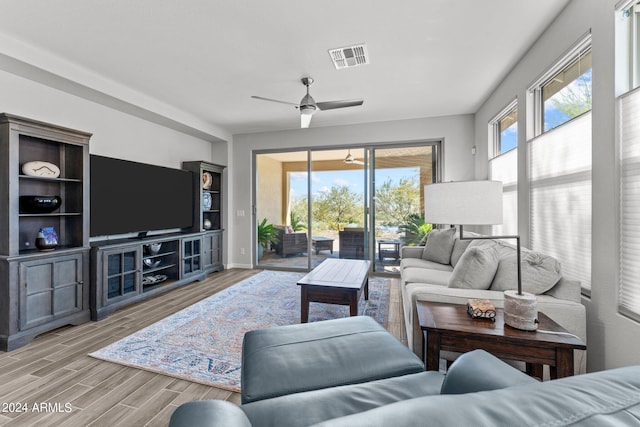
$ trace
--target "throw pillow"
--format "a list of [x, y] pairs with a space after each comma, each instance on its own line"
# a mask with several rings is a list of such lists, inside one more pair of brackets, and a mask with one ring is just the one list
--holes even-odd
[[447, 229], [439, 229], [433, 230], [428, 233], [426, 244], [423, 251], [422, 258], [429, 261], [437, 262], [443, 264], [449, 264], [451, 260], [451, 255], [453, 247], [456, 228], [449, 228]]
[[449, 287], [453, 288], [476, 289], [486, 290], [490, 287], [498, 267], [498, 251], [495, 243], [491, 245], [474, 246], [470, 245], [460, 258], [454, 269], [449, 282]]
[[[550, 256], [524, 249], [521, 249], [521, 278], [523, 291], [537, 295], [542, 294], [554, 287], [561, 277], [561, 267], [559, 261]], [[517, 257], [516, 250], [513, 246], [502, 243], [502, 246], [500, 259], [496, 274], [490, 289], [500, 291], [517, 289]]]
[[464, 252], [473, 240], [468, 240], [467, 237], [484, 237], [484, 235], [473, 232], [467, 231], [464, 232], [465, 240], [461, 240], [457, 237], [459, 234], [459, 230], [456, 234], [456, 236], [451, 256], [451, 264], [454, 268]]

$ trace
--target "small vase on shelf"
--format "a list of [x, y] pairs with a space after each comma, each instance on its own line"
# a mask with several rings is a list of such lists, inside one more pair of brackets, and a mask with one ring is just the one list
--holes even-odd
[[35, 243], [35, 244], [38, 249], [42, 251], [50, 251], [55, 249], [58, 245], [58, 238], [55, 229], [52, 227], [44, 227], [39, 230]]

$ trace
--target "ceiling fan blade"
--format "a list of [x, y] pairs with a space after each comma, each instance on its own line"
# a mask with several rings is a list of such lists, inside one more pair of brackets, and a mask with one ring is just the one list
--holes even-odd
[[250, 97], [256, 99], [261, 100], [275, 102], [284, 104], [291, 105], [297, 108], [299, 108], [299, 104], [286, 101], [283, 101], [269, 98], [257, 96], [252, 96]]
[[354, 159], [353, 162], [354, 164], [363, 165], [364, 165], [364, 162], [359, 160]]
[[316, 106], [321, 110], [325, 110], [341, 108], [359, 106], [363, 104], [364, 100], [361, 99], [357, 100], [348, 100], [334, 101], [320, 102], [316, 102]]

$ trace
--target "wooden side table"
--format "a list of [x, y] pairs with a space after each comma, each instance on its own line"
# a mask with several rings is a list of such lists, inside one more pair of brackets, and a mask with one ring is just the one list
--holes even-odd
[[586, 350], [586, 345], [581, 339], [569, 333], [543, 313], [538, 313], [539, 326], [537, 331], [522, 331], [504, 324], [504, 313], [502, 309], [496, 309], [495, 322], [487, 319], [474, 319], [469, 316], [464, 305], [417, 301], [418, 320], [423, 333], [423, 360], [427, 370], [439, 370], [440, 351], [448, 351], [462, 353], [478, 349], [482, 349], [502, 359], [518, 360], [526, 363], [526, 370], [529, 375], [542, 378], [542, 365], [549, 365], [551, 378], [559, 378], [574, 375], [574, 362], [573, 349]]
[[324, 250], [329, 250], [333, 255], [333, 245], [334, 239], [318, 236], [312, 236], [312, 242], [316, 255], [318, 255], [319, 251]]
[[400, 255], [400, 246], [402, 242], [399, 240], [388, 240], [382, 239], [377, 241], [378, 245], [378, 252], [379, 260], [381, 261], [385, 258], [390, 258], [399, 259]]

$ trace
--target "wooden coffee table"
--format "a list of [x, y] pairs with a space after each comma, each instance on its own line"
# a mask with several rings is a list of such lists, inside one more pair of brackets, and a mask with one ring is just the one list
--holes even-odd
[[502, 359], [518, 360], [526, 363], [526, 369], [528, 374], [541, 379], [543, 365], [549, 365], [552, 379], [574, 375], [574, 349], [586, 350], [586, 346], [582, 340], [568, 332], [542, 312], [538, 313], [538, 331], [522, 331], [504, 324], [504, 314], [502, 309], [496, 309], [495, 323], [487, 319], [474, 319], [469, 316], [464, 305], [417, 301], [417, 312], [420, 326], [423, 332], [423, 359], [427, 370], [439, 370], [440, 351], [448, 351], [462, 353], [478, 349], [482, 349]]
[[317, 302], [350, 306], [350, 316], [358, 315], [358, 302], [363, 288], [365, 300], [368, 300], [368, 283], [369, 261], [341, 259], [327, 259], [302, 278], [297, 284], [301, 287], [301, 323], [308, 323], [309, 302]]

